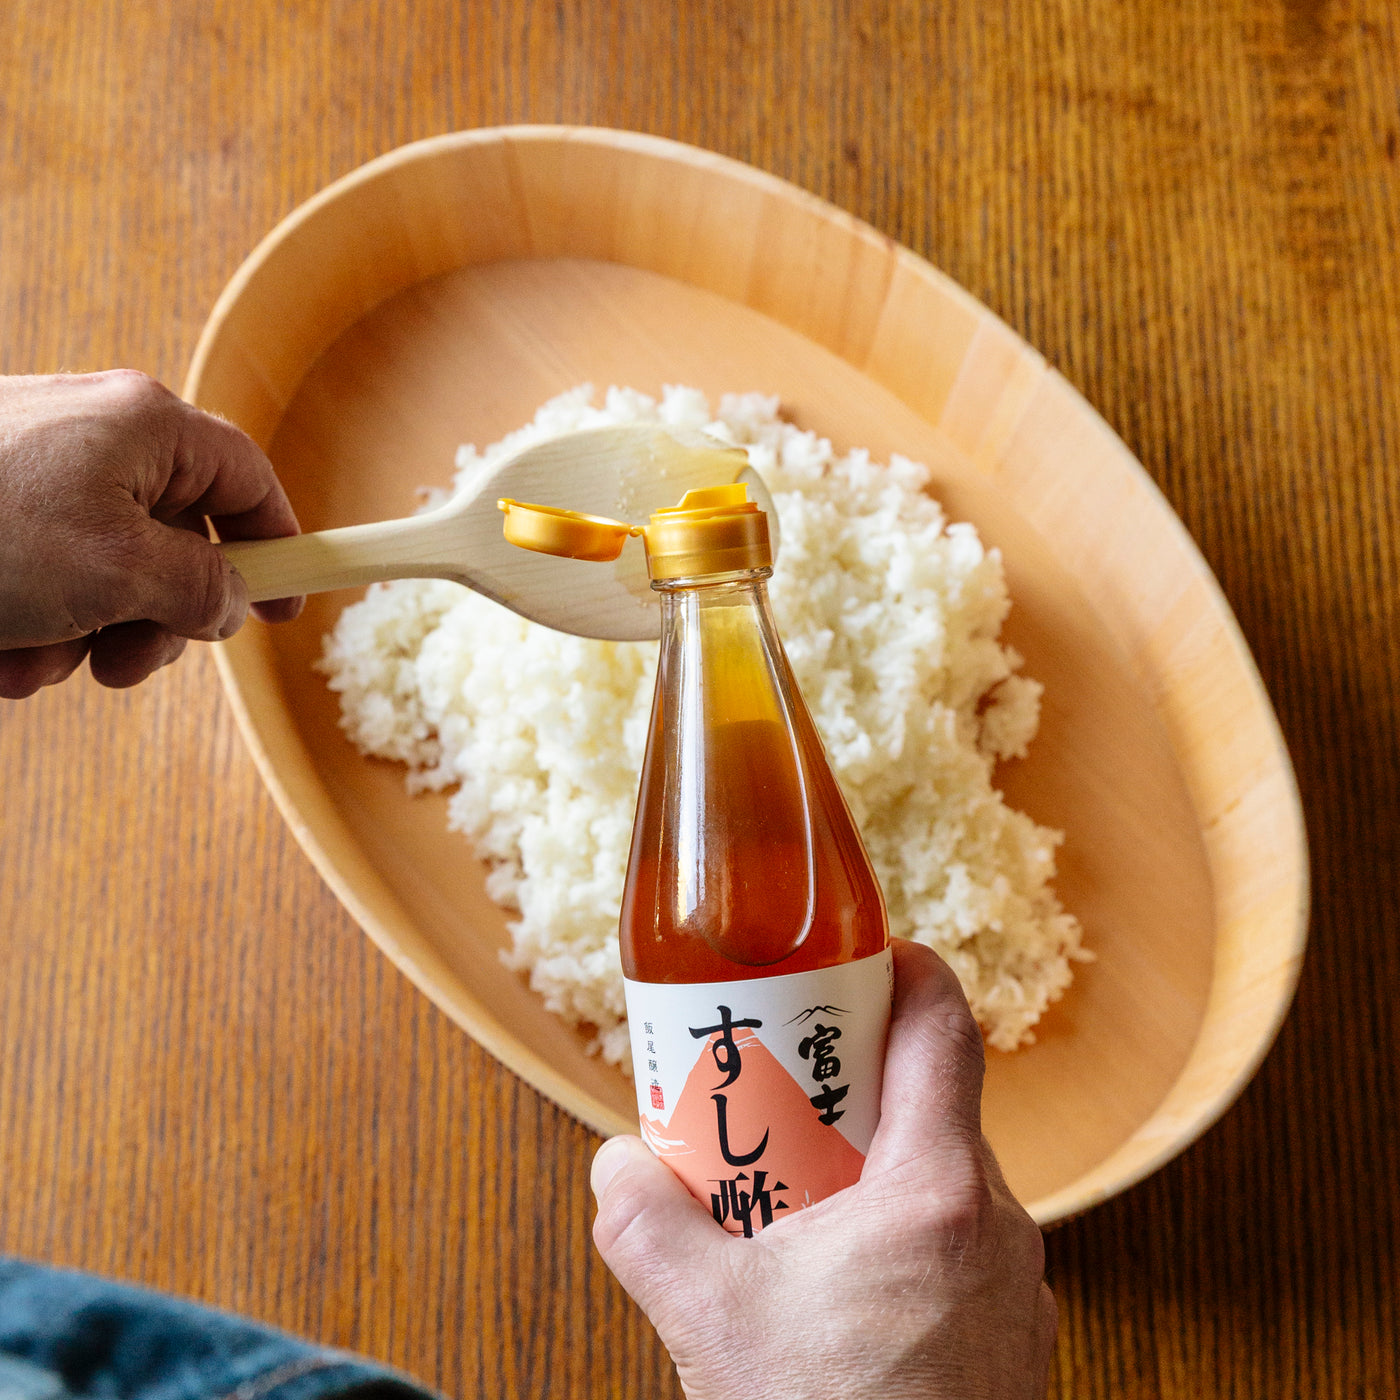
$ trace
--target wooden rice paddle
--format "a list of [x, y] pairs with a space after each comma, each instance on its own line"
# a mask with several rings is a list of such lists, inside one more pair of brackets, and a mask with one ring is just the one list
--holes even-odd
[[421, 515], [279, 539], [223, 543], [220, 547], [246, 580], [252, 602], [351, 587], [396, 578], [442, 578], [462, 584], [529, 619], [567, 633], [610, 640], [649, 640], [660, 636], [659, 606], [650, 588], [641, 541], [631, 543], [611, 566], [530, 552], [506, 543], [497, 502], [502, 496], [643, 525], [653, 510], [675, 506], [687, 490], [744, 480], [775, 525], [770, 497], [741, 449], [728, 448], [701, 434], [633, 424], [574, 432], [534, 444], [465, 483], [447, 503]]

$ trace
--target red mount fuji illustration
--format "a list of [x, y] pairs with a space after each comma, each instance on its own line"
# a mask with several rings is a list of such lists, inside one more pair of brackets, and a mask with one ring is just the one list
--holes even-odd
[[[809, 1090], [791, 1076], [752, 1033], [735, 1039], [741, 1058], [740, 1074], [726, 1086], [726, 1075], [716, 1067], [712, 1047], [721, 1038], [717, 1034], [710, 1039], [690, 1073], [668, 1123], [644, 1115], [642, 1122], [643, 1136], [703, 1204], [711, 1205], [714, 1194], [723, 1195], [722, 1181], [734, 1181], [742, 1172], [748, 1175], [738, 1186], [750, 1191], [756, 1172], [764, 1172], [776, 1218], [809, 1205], [857, 1181], [865, 1158], [833, 1126], [824, 1124], [808, 1098], [822, 1087], [815, 1084]], [[741, 1165], [727, 1164], [721, 1152], [716, 1094], [724, 1095], [728, 1147], [732, 1156], [745, 1157], [758, 1148], [766, 1132], [769, 1141], [759, 1157]], [[787, 1210], [777, 1210], [779, 1200], [786, 1203]]]

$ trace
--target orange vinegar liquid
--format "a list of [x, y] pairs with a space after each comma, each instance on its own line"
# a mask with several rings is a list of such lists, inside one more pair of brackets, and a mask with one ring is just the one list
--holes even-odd
[[658, 983], [734, 981], [812, 971], [874, 955], [888, 947], [887, 918], [878, 882], [792, 675], [768, 609], [764, 582], [769, 570], [757, 570], [736, 580], [664, 588], [662, 649], [621, 915], [620, 936], [624, 973], [631, 980]]

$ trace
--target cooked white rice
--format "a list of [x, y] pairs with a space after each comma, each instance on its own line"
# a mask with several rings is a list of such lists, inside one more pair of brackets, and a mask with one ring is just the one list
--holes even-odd
[[[458, 452], [458, 483], [529, 442], [578, 428], [641, 420], [702, 429], [747, 447], [781, 517], [781, 555], [769, 591], [791, 662], [885, 891], [893, 934], [929, 944], [954, 966], [990, 1045], [1007, 1050], [1032, 1039], [1032, 1026], [1071, 982], [1071, 961], [1082, 956], [1079, 925], [1060, 905], [1050, 885], [1060, 836], [1006, 805], [993, 785], [995, 762], [1024, 755], [1038, 725], [1040, 685], [1018, 674], [1021, 658], [996, 640], [1009, 605], [999, 553], [984, 549], [972, 525], [949, 522], [926, 490], [927, 468], [897, 456], [880, 466], [861, 450], [837, 457], [829, 442], [779, 420], [777, 399], [754, 394], [724, 396], [715, 417], [699, 390], [668, 387], [659, 402], [632, 390], [610, 388], [600, 409], [586, 384], [543, 405], [532, 423], [479, 454], [469, 446]], [[342, 726], [362, 752], [405, 762], [410, 790], [454, 788], [448, 817], [487, 862], [489, 895], [512, 912], [510, 962], [556, 1014], [595, 1029], [595, 1049], [626, 1068], [628, 1050], [617, 925], [655, 669], [656, 646], [584, 640], [547, 630], [449, 582], [407, 580], [373, 587], [363, 601], [346, 609], [325, 642], [322, 667], [341, 698]]]

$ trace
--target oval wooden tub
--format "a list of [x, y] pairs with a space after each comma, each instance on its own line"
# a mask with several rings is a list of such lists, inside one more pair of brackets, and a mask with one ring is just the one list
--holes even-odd
[[[545, 397], [583, 381], [658, 391], [665, 382], [780, 394], [786, 415], [846, 446], [901, 452], [933, 466], [938, 497], [1004, 552], [1014, 606], [1006, 633], [1047, 688], [1042, 731], [1028, 758], [998, 774], [1012, 802], [1066, 832], [1057, 887], [1097, 956], [1041, 1025], [1036, 1045], [1010, 1055], [991, 1053], [985, 1098], [987, 1128], [1011, 1183], [1043, 1224], [1077, 1213], [1142, 1178], [1200, 1135], [1237, 1096], [1270, 1044], [1292, 997], [1306, 935], [1307, 869], [1301, 810], [1277, 723], [1233, 616], [1194, 544], [1140, 465], [1088, 404], [995, 316], [924, 261], [833, 207], [743, 164], [659, 139], [596, 129], [525, 127], [471, 131], [415, 143], [353, 172], [296, 210], [252, 254], [216, 304], [190, 369], [185, 396], [236, 421], [268, 450], [307, 529], [407, 514], [420, 484], [447, 482], [458, 443], [486, 444], [526, 420]], [[445, 828], [443, 797], [407, 797], [399, 769], [359, 757], [337, 729], [337, 704], [310, 666], [347, 595], [323, 595], [288, 627], [251, 625], [220, 650], [220, 669], [243, 732], [286, 819], [328, 883], [376, 943], [442, 1009], [513, 1070], [600, 1132], [633, 1128], [631, 1087], [552, 1017], [497, 956], [509, 937], [468, 846]]]

